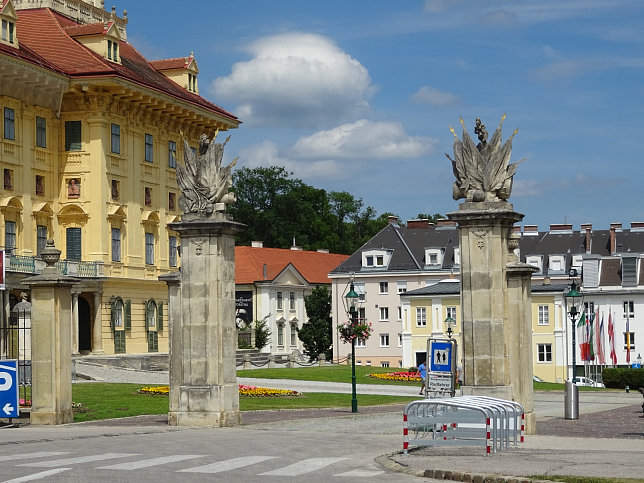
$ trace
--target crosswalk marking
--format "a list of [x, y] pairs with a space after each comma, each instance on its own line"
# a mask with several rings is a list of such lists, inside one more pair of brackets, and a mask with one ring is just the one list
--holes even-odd
[[53, 467], [71, 465], [80, 463], [84, 463], [129, 456], [135, 456], [138, 454], [126, 453], [106, 453], [102, 454], [56, 460], [48, 460], [39, 462], [25, 463], [16, 466], [45, 467]]
[[154, 458], [125, 463], [120, 463], [98, 467], [98, 469], [127, 470], [133, 470], [155, 466], [180, 461], [203, 457], [206, 455], [172, 455], [170, 456], [158, 457]]
[[60, 473], [72, 469], [70, 468], [56, 468], [58, 469], [49, 470], [34, 474], [9, 480], [6, 480], [2, 483], [22, 483], [40, 479]]
[[259, 474], [259, 476], [296, 476], [318, 470], [340, 461], [348, 459], [343, 457], [341, 458], [312, 458], [303, 460], [281, 468]]
[[338, 477], [373, 477], [384, 473], [384, 471], [380, 470], [355, 469], [350, 471], [334, 475]]
[[0, 456], [0, 461], [11, 461], [25, 459], [42, 457], [61, 456], [59, 455], [69, 454], [69, 452], [46, 452], [41, 452], [25, 453], [21, 454], [7, 455]]
[[206, 465], [179, 470], [178, 472], [209, 473], [216, 473], [223, 472], [240, 468], [254, 464], [260, 463], [267, 460], [277, 458], [273, 456], [244, 456]]

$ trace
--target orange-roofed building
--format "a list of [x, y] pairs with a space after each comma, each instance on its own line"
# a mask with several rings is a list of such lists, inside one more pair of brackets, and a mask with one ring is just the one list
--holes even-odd
[[252, 246], [239, 246], [235, 248], [236, 274], [236, 291], [238, 326], [265, 319], [271, 332], [270, 344], [261, 350], [274, 355], [290, 355], [295, 351], [302, 352], [302, 345], [296, 333], [308, 319], [304, 305], [304, 297], [310, 294], [316, 286], [325, 285], [330, 287], [331, 281], [328, 276], [331, 271], [347, 259], [347, 255], [334, 254], [323, 251], [306, 251], [295, 248], [287, 249], [265, 248], [258, 242], [254, 242]]
[[179, 238], [168, 226], [180, 216], [178, 205], [179, 191], [176, 181], [176, 164], [184, 157], [182, 135], [194, 149], [202, 132], [212, 138], [217, 130], [226, 131], [239, 126], [237, 117], [199, 95], [197, 80], [198, 70], [194, 55], [155, 61], [145, 59], [127, 39], [127, 15], [105, 10], [101, 0], [0, 0], [0, 173], [4, 178], [0, 190], [0, 244], [7, 251], [5, 289], [0, 307], [2, 325], [23, 291], [29, 292], [21, 280], [40, 271], [44, 265], [39, 256], [50, 237], [62, 252], [60, 267], [78, 281], [72, 295], [73, 354], [104, 354], [168, 352], [167, 285], [157, 277], [177, 270]]

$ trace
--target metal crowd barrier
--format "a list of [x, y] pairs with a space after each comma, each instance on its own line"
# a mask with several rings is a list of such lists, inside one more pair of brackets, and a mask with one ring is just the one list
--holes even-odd
[[425, 399], [412, 402], [407, 405], [403, 414], [403, 453], [408, 455], [408, 447], [413, 446], [481, 446], [486, 448], [486, 454], [509, 448], [511, 445], [516, 446], [518, 442], [524, 442], [525, 421], [523, 408], [519, 403], [485, 396], [461, 396], [456, 398]]

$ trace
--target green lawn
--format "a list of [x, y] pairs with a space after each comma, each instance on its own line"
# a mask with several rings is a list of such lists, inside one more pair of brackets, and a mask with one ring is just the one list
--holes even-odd
[[[334, 365], [322, 367], [316, 366], [301, 368], [284, 368], [249, 370], [237, 370], [237, 377], [259, 378], [266, 379], [284, 379], [317, 381], [338, 382], [351, 383], [351, 365]], [[398, 369], [364, 366], [356, 366], [356, 384], [363, 384], [410, 385], [419, 385], [419, 382], [392, 381], [368, 377], [368, 374], [375, 373], [400, 372], [406, 372], [408, 369]]]
[[[80, 403], [80, 407], [74, 409], [74, 421], [76, 422], [143, 415], [168, 414], [169, 404], [167, 396], [138, 394], [138, 390], [145, 386], [138, 384], [91, 383], [73, 384], [72, 391], [72, 397], [75, 405]], [[240, 411], [339, 407], [351, 407], [351, 394], [315, 393], [308, 393], [297, 397], [240, 397]], [[393, 404], [399, 403], [405, 404], [416, 399], [412, 397], [385, 396], [375, 395], [358, 395], [358, 407], [367, 406]]]

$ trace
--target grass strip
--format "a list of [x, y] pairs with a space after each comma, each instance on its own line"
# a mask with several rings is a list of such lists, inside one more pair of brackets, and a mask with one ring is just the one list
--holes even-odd
[[[167, 396], [139, 394], [138, 390], [145, 386], [140, 384], [94, 383], [73, 384], [72, 391], [72, 397], [75, 404], [81, 406], [74, 409], [74, 421], [77, 422], [143, 415], [154, 415], [167, 414], [169, 409], [169, 401]], [[307, 393], [297, 397], [240, 397], [240, 411], [291, 409], [346, 407], [351, 407], [351, 394], [317, 393]], [[412, 397], [373, 395], [358, 395], [358, 407], [401, 403], [405, 404], [416, 399]]]

